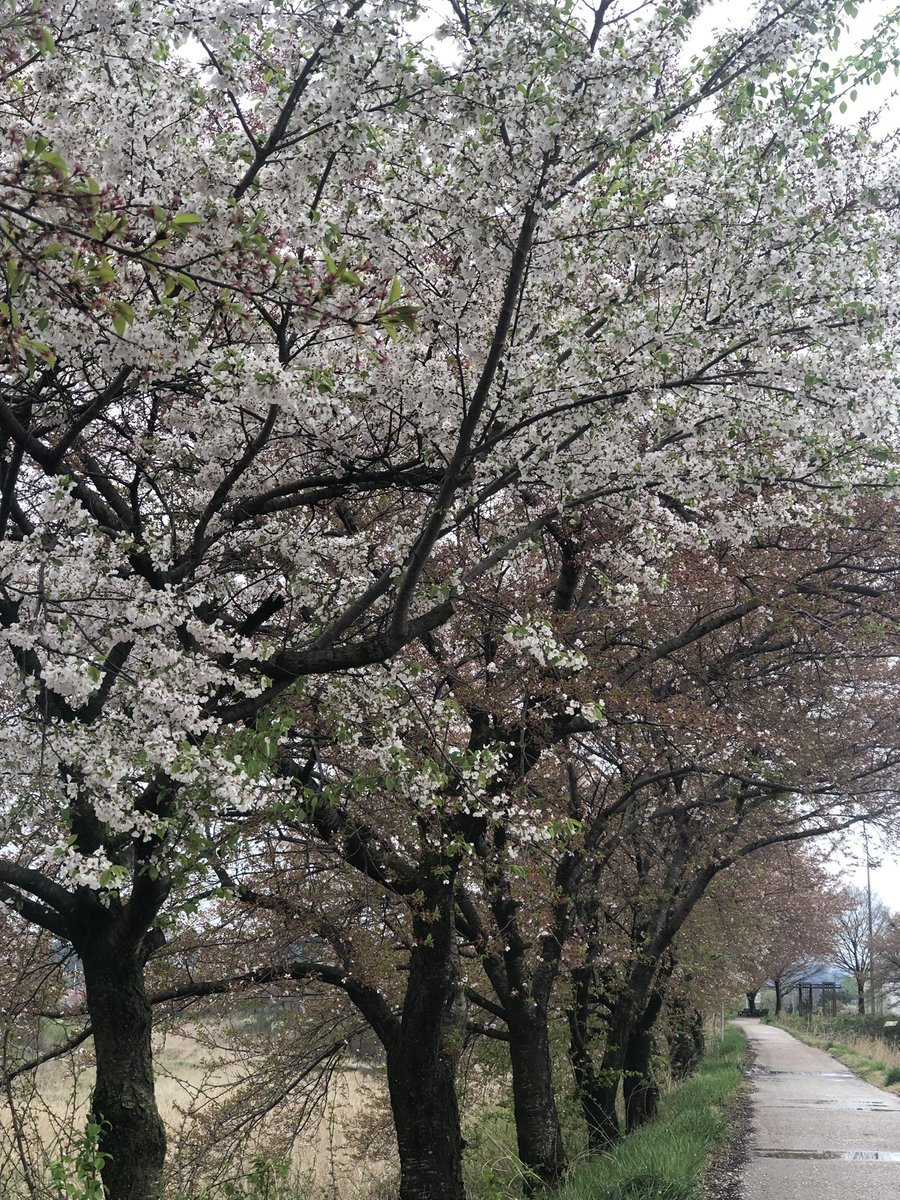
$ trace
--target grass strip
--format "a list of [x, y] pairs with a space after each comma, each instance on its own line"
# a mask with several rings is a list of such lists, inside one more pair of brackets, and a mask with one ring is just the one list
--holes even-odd
[[798, 1019], [769, 1020], [805, 1044], [825, 1051], [848, 1067], [863, 1080], [881, 1089], [900, 1094], [900, 1049], [895, 1042], [891, 1043], [870, 1035], [859, 1033], [851, 1027], [844, 1029], [827, 1022], [818, 1025]]
[[677, 1086], [661, 1101], [659, 1117], [618, 1143], [608, 1154], [581, 1167], [561, 1190], [555, 1193], [555, 1200], [699, 1200], [701, 1181], [711, 1161], [726, 1142], [731, 1130], [729, 1108], [742, 1082], [748, 1053], [746, 1039], [738, 1029], [728, 1028], [724, 1041], [713, 1044], [694, 1075]]

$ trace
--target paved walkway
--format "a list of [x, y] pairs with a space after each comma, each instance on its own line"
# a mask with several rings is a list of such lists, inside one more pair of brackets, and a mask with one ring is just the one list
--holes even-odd
[[782, 1030], [751, 1020], [735, 1021], [745, 1032], [755, 1053], [752, 1133], [749, 1162], [745, 1170], [743, 1200], [845, 1200], [859, 1196], [869, 1200], [897, 1200], [900, 1195], [900, 1098], [864, 1082], [828, 1054], [804, 1045]]

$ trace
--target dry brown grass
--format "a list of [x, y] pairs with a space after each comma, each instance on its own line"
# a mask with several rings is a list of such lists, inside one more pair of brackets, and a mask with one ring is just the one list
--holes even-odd
[[805, 1027], [796, 1022], [785, 1023], [785, 1027], [795, 1036], [806, 1043], [825, 1050], [868, 1082], [884, 1090], [900, 1095], [900, 1081], [888, 1084], [889, 1073], [900, 1072], [900, 1045], [877, 1037], [849, 1032], [838, 1035], [827, 1024], [814, 1021]]
[[[352, 1200], [384, 1190], [383, 1181], [394, 1169], [389, 1142], [378, 1136], [379, 1119], [384, 1109], [385, 1085], [382, 1071], [352, 1065], [336, 1070], [331, 1079], [326, 1101], [293, 1144], [292, 1163], [296, 1177], [306, 1182], [305, 1194], [335, 1200]], [[170, 1145], [176, 1155], [181, 1147], [203, 1147], [203, 1126], [195, 1124], [197, 1114], [227, 1100], [253, 1063], [246, 1058], [240, 1060], [210, 1046], [210, 1038], [185, 1030], [159, 1038], [155, 1050], [158, 1104], [170, 1133]], [[90, 1048], [80, 1048], [70, 1057], [43, 1064], [30, 1083], [22, 1082], [17, 1093], [17, 1108], [32, 1159], [38, 1164], [61, 1157], [70, 1147], [73, 1132], [82, 1129], [94, 1073]], [[9, 1105], [0, 1103], [0, 1128], [9, 1144], [11, 1129]], [[260, 1149], [251, 1138], [247, 1140], [248, 1160]], [[2, 1200], [18, 1200], [9, 1191]]]
[[861, 1056], [881, 1064], [886, 1067], [896, 1067], [900, 1070], [900, 1046], [885, 1042], [884, 1040], [872, 1037], [858, 1037], [848, 1044], [848, 1047]]

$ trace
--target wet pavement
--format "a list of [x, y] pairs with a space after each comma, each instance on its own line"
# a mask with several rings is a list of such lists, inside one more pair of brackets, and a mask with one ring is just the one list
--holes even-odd
[[754, 1054], [753, 1129], [743, 1183], [743, 1200], [770, 1200], [774, 1197], [788, 1197], [792, 1200], [844, 1200], [856, 1194], [871, 1200], [897, 1200], [900, 1195], [900, 1098], [867, 1084], [826, 1053], [806, 1046], [782, 1030], [747, 1019], [734, 1022], [745, 1031]]

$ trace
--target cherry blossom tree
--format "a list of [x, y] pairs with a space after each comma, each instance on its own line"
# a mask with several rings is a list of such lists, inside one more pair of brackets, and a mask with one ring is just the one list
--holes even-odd
[[753, 861], [751, 868], [737, 884], [737, 895], [730, 897], [716, 893], [724, 911], [738, 902], [739, 913], [731, 912], [729, 927], [733, 937], [722, 948], [722, 957], [728, 964], [732, 977], [739, 974], [749, 999], [770, 982], [775, 992], [775, 1016], [781, 1014], [784, 997], [804, 976], [834, 961], [837, 919], [842, 905], [842, 897], [834, 879], [823, 863], [812, 856], [810, 848], [774, 847]]
[[[482, 582], [561, 516], [584, 510], [632, 532], [623, 596], [652, 582], [659, 556], [701, 539], [739, 544], [775, 521], [815, 522], [824, 504], [840, 510], [853, 486], [888, 483], [896, 407], [891, 316], [896, 250], [894, 169], [867, 123], [844, 130], [830, 119], [841, 93], [880, 73], [890, 59], [884, 28], [847, 64], [823, 61], [841, 31], [843, 4], [767, 0], [704, 51], [688, 53], [692, 9], [450, 3], [425, 41], [411, 25], [417, 6], [347, 1], [135, 5], [118, 0], [71, 4], [13, 5], [2, 31], [0, 218], [4, 360], [0, 421], [3, 840], [0, 899], [23, 919], [74, 946], [82, 962], [98, 1066], [91, 1110], [102, 1126], [103, 1180], [112, 1200], [157, 1200], [166, 1138], [154, 1100], [145, 965], [164, 945], [163, 921], [195, 869], [208, 871], [208, 829], [272, 799], [280, 724], [278, 704], [307, 681], [384, 664], [476, 603]], [[523, 613], [517, 637], [539, 646], [544, 634]]]
[[[317, 783], [313, 796], [272, 841], [283, 845], [235, 890], [246, 901], [327, 926], [318, 897], [300, 903], [312, 843], [366, 878], [370, 892], [355, 930], [341, 921], [327, 937], [339, 957], [329, 964], [303, 966], [347, 992], [363, 1013], [392, 993], [398, 1014], [385, 1041], [403, 1164], [416, 1157], [407, 1123], [420, 1118], [431, 1171], [451, 1172], [460, 1157], [453, 1077], [463, 1031], [475, 1029], [508, 1042], [520, 1157], [537, 1179], [553, 1180], [564, 1162], [549, 1051], [549, 1024], [559, 1003], [556, 984], [569, 965], [588, 1006], [599, 974], [605, 978], [605, 1007], [623, 1026], [604, 1051], [610, 1120], [600, 1129], [596, 1095], [586, 1102], [601, 1143], [615, 1134], [615, 1095], [624, 1072], [634, 1124], [652, 1098], [646, 1050], [677, 964], [672, 945], [712, 879], [772, 843], [809, 837], [894, 808], [890, 793], [897, 763], [890, 684], [897, 581], [887, 507], [869, 502], [828, 538], [781, 529], [740, 552], [682, 555], [664, 590], [631, 609], [610, 608], [590, 577], [609, 533], [587, 548], [584, 522], [568, 538], [555, 526], [540, 549], [501, 572], [479, 610], [427, 641], [427, 660], [348, 677], [306, 698], [313, 710], [296, 724], [316, 741], [294, 745], [298, 779]], [[545, 623], [525, 639], [513, 608], [526, 601]], [[585, 1029], [575, 1023], [577, 1069], [589, 1074]], [[394, 954], [372, 958], [371, 936], [394, 941]], [[401, 966], [414, 1005], [397, 998], [396, 965]], [[285, 846], [304, 846], [293, 883]], [[436, 1055], [442, 1069], [422, 1073], [423, 1057]], [[454, 901], [461, 948], [450, 935]], [[457, 1148], [439, 1164], [439, 1147]], [[802, 709], [790, 698], [814, 696]]]
[[[671, 586], [653, 612], [653, 632], [667, 652], [656, 659], [640, 691], [607, 692], [606, 723], [598, 738], [589, 736], [588, 779], [601, 761], [605, 811], [617, 812], [618, 796], [636, 788], [642, 798], [634, 821], [620, 831], [612, 876], [582, 899], [581, 936], [589, 951], [587, 962], [574, 968], [573, 1061], [585, 1100], [586, 1117], [600, 1144], [619, 1133], [615, 1101], [623, 1071], [635, 1082], [646, 1079], [648, 1038], [664, 1000], [664, 969], [684, 923], [717, 875], [770, 846], [836, 830], [872, 811], [890, 819], [898, 750], [892, 728], [893, 682], [890, 645], [896, 582], [876, 599], [891, 572], [879, 530], [884, 517], [870, 514], [874, 553], [867, 570], [836, 543], [830, 556], [810, 559], [786, 536], [773, 539], [769, 578], [748, 552], [684, 593], [685, 611]], [[749, 617], [730, 607], [728, 578], [733, 570], [738, 596], [769, 597], [775, 611]], [[641, 1084], [628, 1111], [631, 1124], [644, 1119], [652, 1093]], [[689, 614], [687, 637], [676, 634], [670, 621]], [[601, 1061], [595, 1064], [589, 1043], [600, 1033]], [[790, 561], [798, 573], [791, 584], [784, 570]], [[863, 595], [875, 602], [870, 616], [864, 613]], [[682, 572], [698, 570], [684, 555]]]

